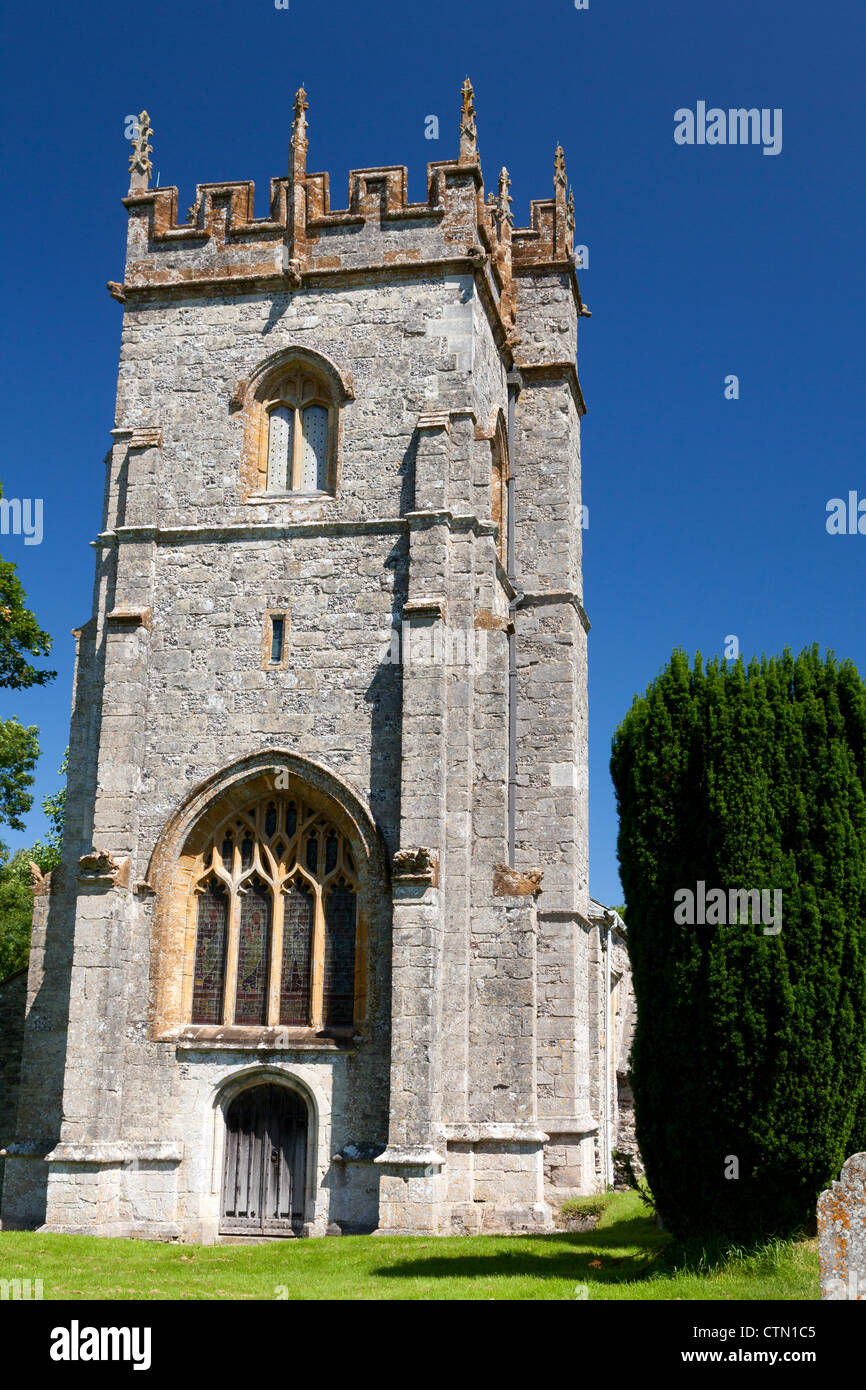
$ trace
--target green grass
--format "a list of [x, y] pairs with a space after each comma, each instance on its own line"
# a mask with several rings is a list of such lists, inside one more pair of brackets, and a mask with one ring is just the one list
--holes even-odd
[[616, 1200], [614, 1193], [604, 1193], [597, 1195], [567, 1199], [560, 1204], [560, 1211], [567, 1216], [581, 1216], [586, 1217], [601, 1216], [611, 1201]]
[[609, 1196], [597, 1227], [589, 1232], [539, 1236], [394, 1238], [367, 1236], [285, 1241], [253, 1246], [186, 1246], [103, 1238], [0, 1232], [0, 1278], [42, 1278], [45, 1299], [168, 1300], [274, 1299], [278, 1285], [287, 1287], [289, 1299], [416, 1300], [571, 1300], [581, 1296], [577, 1286], [586, 1285], [589, 1300], [786, 1300], [819, 1298], [818, 1265], [814, 1241], [773, 1244], [757, 1254], [738, 1256], [721, 1265], [702, 1270], [674, 1267], [670, 1238], [658, 1231], [633, 1192]]

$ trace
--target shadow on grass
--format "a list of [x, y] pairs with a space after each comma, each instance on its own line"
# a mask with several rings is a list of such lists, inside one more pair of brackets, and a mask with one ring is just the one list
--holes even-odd
[[[484, 1253], [433, 1254], [400, 1260], [371, 1270], [371, 1275], [386, 1278], [432, 1278], [473, 1280], [493, 1277], [526, 1278], [615, 1284], [650, 1278], [658, 1272], [657, 1257], [670, 1240], [643, 1217], [637, 1216], [614, 1221], [586, 1232], [528, 1236], [524, 1248], [505, 1248]], [[508, 1246], [515, 1237], [487, 1237]]]

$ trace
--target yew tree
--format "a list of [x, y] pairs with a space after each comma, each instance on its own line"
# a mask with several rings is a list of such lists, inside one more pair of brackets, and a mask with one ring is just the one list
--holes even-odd
[[[636, 699], [614, 736], [611, 768], [620, 816], [618, 847], [638, 1014], [632, 1059], [637, 1135], [653, 1197], [666, 1226], [689, 1243], [746, 1242], [794, 1232], [814, 1221], [816, 1195], [837, 1176], [847, 1154], [866, 1149], [866, 686], [852, 663], [821, 655], [816, 647], [795, 656], [704, 665], [678, 650], [644, 695]], [[674, 905], [701, 883], [705, 890], [781, 890], [781, 929], [768, 928], [760, 913], [745, 911], [732, 920], [685, 921]]]

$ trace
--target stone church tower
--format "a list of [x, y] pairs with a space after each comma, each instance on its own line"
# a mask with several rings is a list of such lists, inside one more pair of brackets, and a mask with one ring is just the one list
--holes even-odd
[[108, 289], [124, 307], [117, 404], [97, 553], [94, 616], [79, 630], [63, 867], [38, 885], [15, 1135], [5, 1141], [3, 1226], [209, 1241], [226, 1234], [541, 1230], [551, 1224], [550, 1195], [597, 1190], [608, 1178], [611, 1068], [599, 1023], [604, 936], [591, 921], [587, 865], [587, 623], [581, 588], [580, 388], [575, 363], [582, 304], [573, 255], [573, 207], [561, 149], [556, 150], [552, 196], [532, 203], [530, 227], [514, 228], [507, 170], [485, 198], [471, 85], [464, 84], [458, 157], [429, 165], [426, 201], [409, 203], [405, 167], [353, 170], [346, 209], [331, 208], [328, 174], [307, 172], [307, 96], [297, 93], [288, 176], [272, 180], [269, 216], [255, 218], [251, 182], [201, 184], [185, 221], [178, 220], [176, 188], [149, 188], [151, 128], [143, 112], [132, 157], [126, 277]]

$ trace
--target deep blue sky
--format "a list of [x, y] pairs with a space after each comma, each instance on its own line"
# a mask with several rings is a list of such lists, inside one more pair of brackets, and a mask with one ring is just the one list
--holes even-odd
[[[309, 94], [310, 168], [330, 170], [333, 205], [343, 206], [351, 167], [406, 163], [412, 198], [425, 197], [425, 163], [455, 153], [460, 85], [468, 72], [475, 86], [480, 146], [488, 187], [504, 162], [511, 172], [516, 221], [527, 224], [530, 198], [551, 196], [553, 147], [562, 141], [576, 195], [577, 240], [591, 250], [581, 289], [594, 317], [581, 323], [579, 370], [589, 409], [583, 432], [586, 606], [590, 617], [591, 889], [602, 900], [619, 901], [615, 807], [608, 771], [610, 736], [637, 691], [643, 691], [676, 646], [717, 654], [735, 633], [745, 655], [820, 642], [866, 669], [863, 599], [866, 536], [828, 537], [825, 526], [827, 499], [866, 489], [862, 439], [864, 387], [864, 7], [861, 0], [668, 0], [592, 0], [586, 12], [567, 0], [398, 3], [297, 0], [278, 11], [271, 0], [150, 0], [146, 6], [81, 0], [77, 4], [8, 7], [3, 31], [2, 122], [5, 204], [2, 221], [4, 433], [0, 477], [6, 497], [44, 497], [46, 537], [39, 548], [2, 536], [2, 555], [15, 561], [37, 617], [54, 636], [58, 680], [45, 690], [2, 695], [0, 714], [40, 725], [42, 746], [35, 805], [24, 836], [1, 831], [8, 844], [30, 843], [45, 828], [38, 802], [55, 787], [67, 735], [74, 628], [90, 616], [94, 538], [101, 521], [104, 454], [110, 443], [121, 310], [103, 286], [123, 274], [128, 151], [123, 118], [147, 107], [154, 127], [154, 175], [179, 186], [181, 211], [191, 202], [196, 181], [253, 178], [259, 215], [266, 213], [268, 178], [285, 171], [293, 91], [303, 82]], [[783, 149], [775, 158], [754, 147], [680, 147], [673, 142], [674, 111], [703, 100], [710, 106], [783, 108]], [[724, 377], [739, 375], [740, 400], [724, 400]], [[428, 114], [440, 118], [439, 143], [423, 138]]]

